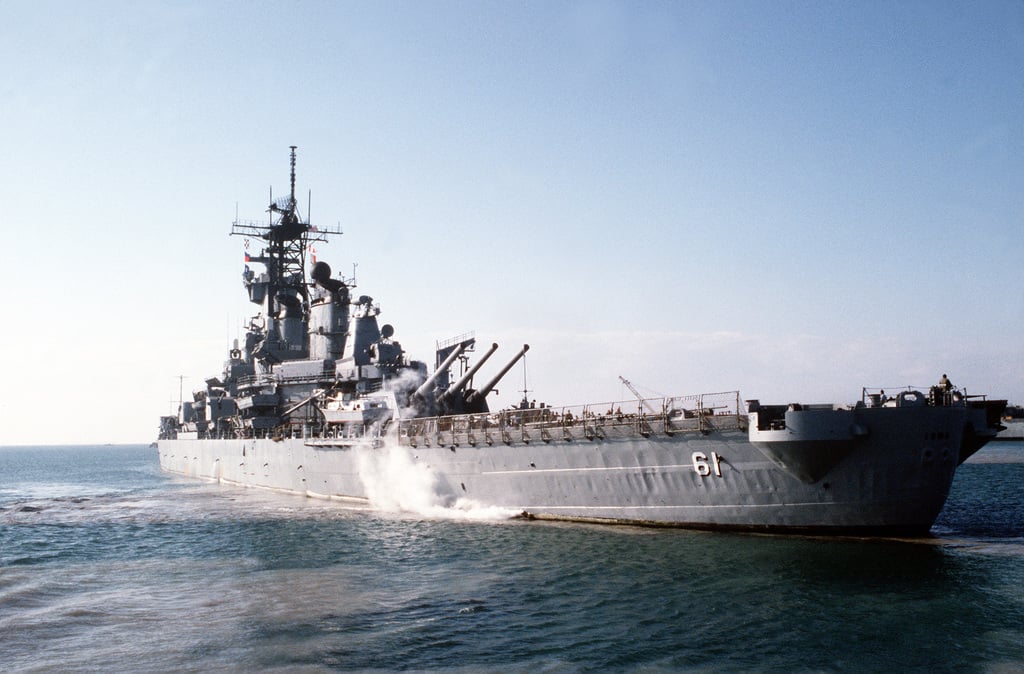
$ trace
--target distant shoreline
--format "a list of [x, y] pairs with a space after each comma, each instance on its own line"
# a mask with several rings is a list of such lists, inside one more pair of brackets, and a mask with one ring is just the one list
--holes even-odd
[[1024, 441], [1024, 419], [1015, 419], [1003, 420], [1003, 424], [1007, 427], [997, 435], [995, 440], [1000, 441]]

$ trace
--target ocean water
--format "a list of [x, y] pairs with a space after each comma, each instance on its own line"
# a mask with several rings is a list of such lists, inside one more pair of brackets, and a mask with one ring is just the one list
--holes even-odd
[[492, 514], [386, 512], [291, 496], [178, 479], [160, 473], [155, 450], [144, 446], [0, 448], [0, 671], [279, 671], [283, 672], [433, 670], [464, 672], [691, 671], [906, 671], [1007, 672], [1024, 670], [1024, 443], [993, 443], [960, 468], [948, 503], [929, 539], [914, 542], [744, 535], [507, 520]]

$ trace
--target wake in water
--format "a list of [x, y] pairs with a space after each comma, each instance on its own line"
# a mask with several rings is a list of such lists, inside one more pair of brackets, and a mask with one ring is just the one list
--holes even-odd
[[493, 506], [485, 506], [465, 497], [459, 497], [443, 485], [434, 471], [428, 466], [415, 462], [409, 449], [390, 443], [381, 448], [370, 450], [358, 450], [357, 459], [358, 472], [364, 484], [369, 501], [374, 508], [388, 512], [407, 512], [438, 519], [482, 520], [499, 520], [508, 519], [518, 514], [515, 510]]

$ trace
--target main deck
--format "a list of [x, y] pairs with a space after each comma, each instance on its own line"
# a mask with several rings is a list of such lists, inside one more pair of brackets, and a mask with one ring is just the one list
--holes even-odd
[[748, 417], [742, 409], [739, 391], [561, 407], [530, 406], [490, 413], [409, 419], [399, 421], [399, 443], [413, 447], [450, 447], [503, 444], [510, 445], [517, 444], [588, 441], [683, 434], [707, 434], [714, 431], [734, 430], [747, 431]]

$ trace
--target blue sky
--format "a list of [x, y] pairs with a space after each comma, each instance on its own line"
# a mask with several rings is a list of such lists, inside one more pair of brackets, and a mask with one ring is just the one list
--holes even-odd
[[[558, 405], [630, 399], [618, 374], [648, 393], [681, 394], [739, 389], [744, 397], [774, 402], [853, 402], [863, 386], [928, 386], [944, 372], [968, 391], [1024, 400], [1024, 3], [502, 2], [433, 3], [3, 2], [0, 183], [4, 198], [2, 272], [8, 292], [0, 348], [7, 358], [0, 400], [0, 444], [149, 441], [184, 375], [186, 390], [219, 372], [227, 343], [251, 312], [240, 283], [242, 240], [227, 235], [233, 217], [262, 218], [269, 188], [288, 189], [288, 145], [298, 145], [298, 191], [312, 191], [312, 220], [346, 230], [318, 254], [348, 276], [357, 262], [358, 293], [374, 296], [411, 357], [430, 361], [434, 342], [468, 330], [503, 345], [495, 364], [529, 341], [529, 396]], [[524, 375], [516, 369], [491, 407], [515, 402]]]

